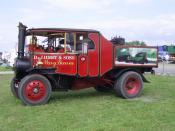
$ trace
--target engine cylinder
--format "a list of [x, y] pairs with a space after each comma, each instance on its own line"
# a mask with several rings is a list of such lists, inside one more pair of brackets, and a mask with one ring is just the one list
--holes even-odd
[[15, 61], [14, 66], [14, 70], [18, 72], [21, 71], [19, 72], [24, 71], [26, 72], [26, 70], [31, 68], [32, 67], [30, 59], [26, 58], [17, 58]]

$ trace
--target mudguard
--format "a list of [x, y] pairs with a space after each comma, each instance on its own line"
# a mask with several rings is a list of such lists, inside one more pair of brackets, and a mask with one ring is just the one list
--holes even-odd
[[150, 83], [150, 81], [148, 81], [145, 77], [142, 72], [136, 69], [130, 68], [126, 68], [128, 69], [123, 69], [120, 71], [116, 73], [118, 74], [115, 74], [115, 78], [119, 78], [122, 74], [128, 71], [133, 71], [139, 73], [141, 75], [143, 82], [148, 83]]

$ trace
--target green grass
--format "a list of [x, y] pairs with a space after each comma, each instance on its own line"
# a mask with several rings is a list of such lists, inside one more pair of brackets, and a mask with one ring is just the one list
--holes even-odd
[[0, 65], [0, 71], [12, 71], [12, 67], [1, 67]]
[[118, 131], [116, 130], [126, 131], [130, 130], [137, 131], [175, 131], [175, 77], [161, 76], [153, 76], [147, 75], [147, 78], [152, 82], [145, 85], [144, 92], [142, 96], [138, 98], [131, 100], [126, 100], [115, 96], [112, 92], [108, 93], [99, 93], [92, 89], [88, 89], [75, 92], [61, 92], [53, 93], [51, 98], [48, 104], [41, 106], [37, 106], [33, 107], [25, 106], [18, 100], [13, 97], [10, 91], [9, 84], [12, 77], [11, 75], [0, 75], [0, 131], [16, 131], [82, 131]]

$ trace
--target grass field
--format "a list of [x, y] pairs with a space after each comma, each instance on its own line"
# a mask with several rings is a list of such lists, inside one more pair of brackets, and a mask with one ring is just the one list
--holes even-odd
[[126, 100], [115, 96], [113, 92], [107, 93], [97, 93], [94, 89], [90, 89], [74, 92], [65, 92], [53, 93], [51, 99], [47, 105], [32, 107], [22, 105], [21, 102], [13, 97], [10, 91], [9, 84], [12, 77], [11, 75], [0, 75], [0, 131], [57, 131], [118, 131], [116, 130], [125, 131], [131, 130], [136, 131], [175, 131], [175, 77], [161, 76], [153, 76], [147, 75], [147, 78], [152, 82], [145, 85], [144, 91], [143, 95], [139, 98], [131, 100]]
[[4, 67], [0, 66], [0, 71], [12, 71], [12, 67]]

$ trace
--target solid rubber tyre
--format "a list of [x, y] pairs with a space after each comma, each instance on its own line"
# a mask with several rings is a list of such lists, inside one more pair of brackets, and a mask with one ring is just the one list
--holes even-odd
[[18, 90], [18, 89], [15, 85], [15, 79], [14, 77], [11, 81], [11, 82], [10, 86], [11, 90], [12, 93], [15, 98], [19, 99]]
[[24, 104], [27, 105], [33, 106], [38, 105], [42, 105], [47, 103], [51, 95], [52, 89], [51, 85], [48, 79], [45, 77], [41, 75], [37, 74], [31, 74], [33, 75], [29, 75], [23, 78], [20, 83], [18, 91], [19, 97]]
[[130, 71], [126, 72], [119, 77], [120, 78], [116, 80], [114, 84], [114, 89], [116, 93], [116, 95], [124, 98], [127, 99], [135, 98], [140, 96], [143, 90], [143, 81], [141, 75], [138, 73], [133, 71]]

